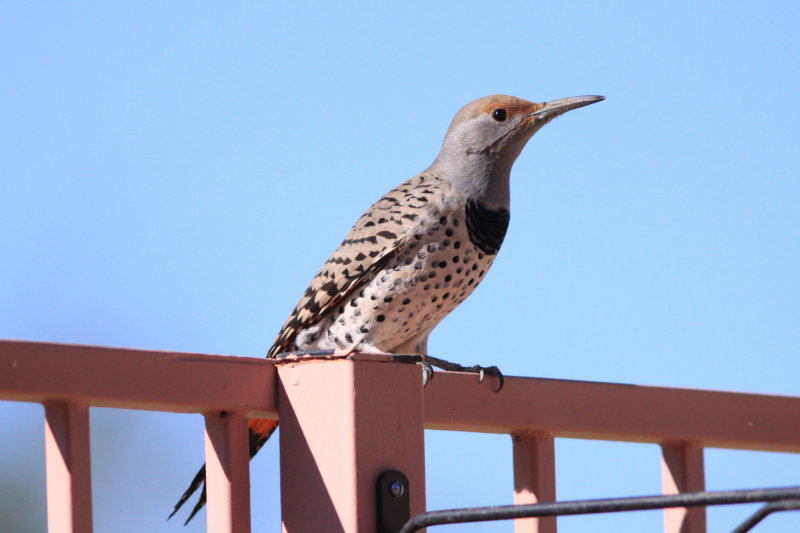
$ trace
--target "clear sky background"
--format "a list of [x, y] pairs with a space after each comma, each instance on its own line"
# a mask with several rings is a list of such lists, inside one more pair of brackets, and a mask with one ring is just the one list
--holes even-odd
[[[569, 113], [537, 133], [512, 172], [512, 221], [504, 247], [482, 286], [432, 334], [431, 353], [456, 361], [499, 365], [506, 374], [800, 395], [800, 9], [797, 2], [438, 2], [373, 3], [181, 2], [4, 2], [0, 4], [0, 337], [261, 357], [310, 279], [362, 211], [386, 191], [427, 167], [437, 153], [449, 120], [461, 105], [482, 95], [504, 93], [539, 101], [584, 94], [607, 95], [607, 101]], [[203, 459], [202, 417], [96, 409], [92, 415], [96, 532], [204, 532], [204, 515], [188, 528], [163, 519]], [[509, 437], [427, 432], [428, 508], [512, 503], [511, 450]], [[11, 533], [45, 530], [42, 407], [1, 403], [0, 416], [0, 531]], [[559, 499], [650, 494], [660, 492], [659, 449], [655, 446], [558, 440]], [[800, 456], [707, 450], [708, 489], [800, 484]], [[277, 447], [272, 441], [252, 464], [254, 533], [279, 530]], [[561, 519], [560, 532], [653, 531], [661, 526], [660, 512]], [[710, 532], [727, 531], [753, 510], [749, 507], [710, 510]], [[771, 517], [758, 532], [798, 531], [800, 514]], [[508, 522], [435, 529], [457, 532], [512, 531]]]

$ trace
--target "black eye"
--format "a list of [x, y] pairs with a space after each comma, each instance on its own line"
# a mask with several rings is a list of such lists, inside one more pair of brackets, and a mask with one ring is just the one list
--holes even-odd
[[492, 117], [497, 121], [502, 122], [506, 120], [507, 116], [507, 112], [505, 109], [499, 108], [492, 111]]

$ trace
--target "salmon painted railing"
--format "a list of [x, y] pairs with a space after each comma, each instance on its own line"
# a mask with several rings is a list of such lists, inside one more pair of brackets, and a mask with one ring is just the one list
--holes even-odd
[[[277, 360], [0, 340], [0, 400], [35, 402], [45, 405], [48, 533], [89, 533], [92, 529], [89, 410], [93, 406], [204, 414], [206, 423], [205, 437], [208, 486], [208, 532], [247, 533], [250, 527], [247, 419], [251, 417], [280, 419], [281, 517], [283, 530], [290, 533], [325, 531], [374, 532], [376, 527], [375, 484], [380, 472], [400, 470], [408, 479], [411, 516], [425, 511], [424, 429], [510, 434], [513, 441], [514, 503], [554, 502], [556, 489], [554, 438], [563, 437], [660, 444], [662, 451], [662, 484], [664, 495], [705, 490], [703, 448], [710, 447], [800, 453], [800, 398], [779, 396], [516, 377], [506, 377], [503, 391], [494, 394], [493, 377], [476, 387], [474, 374], [441, 372], [423, 389], [421, 366], [374, 354]], [[706, 531], [705, 508], [664, 510], [664, 528], [667, 533], [701, 533]], [[517, 519], [516, 533], [555, 533], [556, 518]]]

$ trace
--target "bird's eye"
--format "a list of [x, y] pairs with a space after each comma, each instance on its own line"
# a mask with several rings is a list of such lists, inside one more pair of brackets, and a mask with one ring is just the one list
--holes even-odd
[[505, 121], [507, 117], [507, 112], [505, 109], [499, 108], [492, 111], [492, 116], [496, 121], [501, 122]]

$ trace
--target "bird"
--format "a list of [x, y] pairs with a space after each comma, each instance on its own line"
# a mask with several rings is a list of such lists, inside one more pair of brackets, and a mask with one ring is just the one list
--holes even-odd
[[[438, 156], [428, 168], [389, 191], [363, 213], [313, 279], [290, 314], [266, 356], [273, 359], [281, 353], [332, 350], [420, 355], [444, 370], [468, 370], [480, 372], [497, 367], [466, 367], [427, 355], [429, 333], [479, 286], [495, 259], [506, 234], [510, 219], [510, 175], [512, 166], [531, 137], [547, 123], [566, 112], [601, 101], [603, 96], [579, 96], [538, 103], [506, 95], [489, 95], [462, 106], [451, 121]], [[250, 458], [258, 452], [278, 426], [278, 420], [249, 420]], [[201, 486], [201, 495], [185, 523], [187, 524], [206, 502], [205, 471], [204, 465], [171, 511], [170, 519]]]

